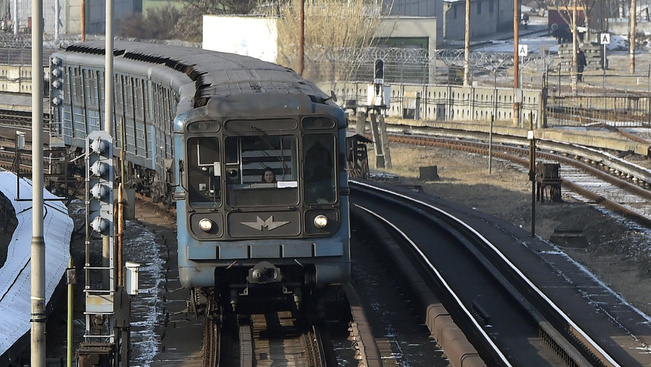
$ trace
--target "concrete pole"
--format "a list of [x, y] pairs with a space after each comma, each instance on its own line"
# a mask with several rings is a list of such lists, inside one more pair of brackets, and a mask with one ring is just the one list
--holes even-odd
[[60, 15], [61, 7], [60, 0], [55, 0], [55, 5], [54, 34], [55, 40], [58, 40], [60, 32], [59, 26], [60, 20]]
[[577, 93], [577, 79], [578, 75], [577, 52], [578, 41], [577, 26], [577, 0], [573, 0], [572, 21], [572, 49], [572, 53], [571, 80], [571, 84], [572, 92]]
[[470, 0], [466, 0], [465, 17], [465, 34], [464, 57], [464, 86], [470, 86], [469, 80], [470, 68], [469, 63], [470, 65], [470, 5]]
[[304, 69], [304, 55], [305, 33], [304, 27], [305, 19], [305, 11], [304, 13], [305, 5], [305, 0], [301, 0], [300, 12], [299, 17], [299, 57], [298, 74], [302, 76]]
[[[73, 367], [73, 332], [74, 310], [74, 285], [71, 279], [68, 277], [68, 298], [67, 331], [67, 344], [66, 363], [66, 367]], [[74, 263], [71, 255], [69, 262], [68, 268], [73, 270]]]
[[[114, 93], [113, 64], [113, 49], [114, 45], [113, 34], [113, 0], [107, 0], [105, 6], [105, 12], [106, 16], [105, 25], [105, 104], [104, 129], [107, 133], [112, 134], [113, 126], [113, 113], [114, 109], [113, 105]], [[114, 270], [114, 264], [110, 264], [112, 256], [111, 251], [111, 236], [114, 234], [112, 233], [107, 236], [102, 236], [102, 260], [103, 266], [111, 266]], [[109, 271], [103, 278], [103, 288], [112, 291], [116, 290], [111, 285], [111, 281], [114, 277], [114, 271]]]
[[80, 19], [81, 37], [81, 41], [84, 42], [85, 42], [85, 0], [81, 0], [81, 4]]
[[636, 34], [635, 36], [636, 30], [636, 0], [631, 0], [631, 5], [629, 13], [630, 30], [629, 55], [629, 63], [630, 61], [629, 69], [629, 73], [634, 75], [635, 71], [635, 50]]
[[513, 108], [513, 121], [514, 125], [519, 126], [519, 104], [517, 101], [516, 95], [520, 86], [519, 83], [519, 11], [520, 5], [519, 0], [514, 0], [514, 9], [513, 22], [514, 36], [513, 34], [514, 42], [514, 73]]
[[107, 0], [105, 7], [106, 14], [105, 33], [105, 109], [104, 130], [112, 135], [113, 115], [114, 110], [113, 103], [114, 91], [113, 68], [113, 50], [114, 46], [113, 31], [113, 0]]
[[14, 0], [13, 3], [13, 22], [14, 36], [17, 36], [18, 34], [18, 0]]
[[43, 218], [44, 208], [43, 191], [44, 187], [43, 180], [43, 96], [43, 37], [42, 30], [43, 4], [42, 0], [32, 0], [31, 6], [32, 10], [32, 157], [32, 175], [33, 191], [31, 259], [31, 367], [44, 367], [46, 360], [45, 332], [46, 328], [45, 299], [45, 245], [43, 235]]

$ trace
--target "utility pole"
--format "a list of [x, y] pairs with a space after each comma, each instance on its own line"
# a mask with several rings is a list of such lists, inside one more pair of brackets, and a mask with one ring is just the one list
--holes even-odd
[[[104, 131], [113, 136], [112, 132], [113, 128], [113, 116], [114, 108], [113, 104], [114, 94], [113, 63], [114, 65], [113, 50], [114, 46], [113, 33], [113, 6], [114, 0], [107, 0], [105, 4], [105, 15], [106, 13], [105, 25], [105, 86]], [[111, 261], [112, 257], [112, 247], [110, 237], [111, 236], [103, 236], [103, 243], [102, 252], [103, 266], [112, 267]], [[113, 279], [114, 273], [110, 271], [104, 275]], [[109, 285], [109, 279], [107, 278], [104, 283]]]
[[31, 367], [45, 367], [46, 357], [46, 348], [45, 279], [45, 244], [43, 234], [44, 220], [43, 222], [44, 204], [43, 191], [44, 187], [43, 154], [43, 79], [43, 35], [42, 30], [43, 4], [42, 0], [32, 0], [31, 4], [32, 10], [32, 133], [32, 178], [33, 190], [31, 258], [31, 321]]
[[18, 21], [18, 0], [13, 0], [13, 16], [12, 21], [13, 19], [13, 24], [14, 36], [18, 36], [18, 26], [19, 28]]
[[577, 92], [577, 77], [578, 73], [577, 54], [578, 39], [577, 34], [577, 0], [573, 0], [572, 21], [572, 51], [571, 84], [572, 92], [575, 93]]
[[635, 50], [636, 34], [635, 36], [636, 30], [636, 0], [631, 0], [629, 14], [630, 29], [629, 54], [629, 59], [630, 63], [629, 68], [629, 73], [634, 75], [635, 71]]
[[465, 36], [464, 59], [464, 86], [470, 86], [469, 78], [470, 79], [469, 73], [470, 75], [470, 55], [469, 57], [470, 51], [470, 0], [466, 0], [465, 17]]
[[305, 0], [301, 0], [300, 12], [299, 17], [299, 57], [298, 74], [302, 76], [304, 69], [304, 54], [305, 32], [304, 28], [305, 14], [304, 12], [305, 8]]
[[85, 42], [85, 0], [81, 0], [81, 10], [80, 19], [81, 37], [81, 41], [84, 42]]
[[516, 95], [520, 87], [519, 82], [519, 17], [519, 13], [520, 4], [519, 0], [514, 0], [514, 6], [513, 27], [514, 33], [513, 37], [514, 41], [514, 79], [514, 87], [513, 92], [514, 96], [513, 101], [513, 121], [515, 125], [519, 125], [519, 104], [517, 101]]

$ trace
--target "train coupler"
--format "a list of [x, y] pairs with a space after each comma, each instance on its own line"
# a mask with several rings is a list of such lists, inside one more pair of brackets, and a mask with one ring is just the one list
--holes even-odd
[[280, 269], [269, 262], [265, 261], [262, 261], [250, 269], [246, 278], [247, 282], [253, 284], [263, 284], [274, 283], [282, 281], [282, 274]]
[[293, 293], [293, 297], [295, 305], [297, 310], [300, 310], [301, 303], [302, 297], [302, 292], [300, 287], [296, 287]]

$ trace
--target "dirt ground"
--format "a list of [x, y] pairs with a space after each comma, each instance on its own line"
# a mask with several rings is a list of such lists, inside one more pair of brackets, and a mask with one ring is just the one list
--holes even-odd
[[[563, 190], [562, 203], [536, 202], [535, 233], [547, 241], [555, 229], [570, 229], [583, 231], [587, 244], [586, 248], [560, 248], [588, 269], [612, 289], [647, 315], [651, 315], [651, 239], [649, 229], [645, 229], [575, 197]], [[393, 145], [390, 149], [393, 167], [382, 171], [398, 175], [402, 183], [422, 185], [425, 192], [506, 220], [527, 230], [531, 230], [531, 186], [526, 169], [505, 161], [493, 159], [491, 173], [488, 169], [488, 158], [467, 153], [435, 148], [421, 148]], [[419, 181], [419, 167], [437, 166], [440, 181]], [[370, 150], [371, 171], [375, 173], [373, 154]]]

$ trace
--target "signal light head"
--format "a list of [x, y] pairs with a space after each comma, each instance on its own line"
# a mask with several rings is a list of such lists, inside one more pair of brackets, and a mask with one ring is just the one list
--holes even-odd
[[108, 164], [105, 163], [100, 161], [96, 161], [90, 168], [91, 173], [95, 176], [100, 177], [104, 176], [108, 171], [109, 169]]
[[91, 194], [95, 199], [100, 200], [105, 197], [109, 193], [110, 189], [105, 185], [99, 183], [95, 185], [90, 190]]
[[106, 141], [99, 137], [96, 137], [90, 145], [92, 151], [95, 153], [101, 154], [101, 153], [105, 152], [108, 147], [108, 145]]
[[94, 231], [100, 233], [104, 232], [108, 228], [109, 224], [108, 220], [99, 216], [98, 216], [93, 219], [93, 220], [90, 225], [93, 230]]

